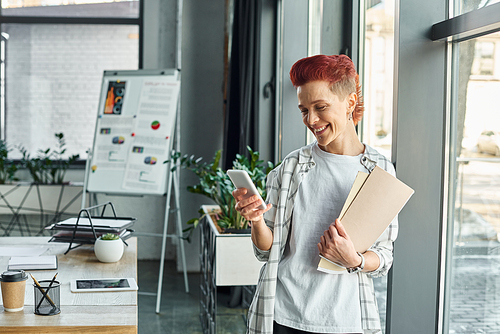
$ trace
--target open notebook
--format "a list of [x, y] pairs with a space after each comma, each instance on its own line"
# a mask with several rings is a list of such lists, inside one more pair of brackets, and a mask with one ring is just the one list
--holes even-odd
[[[356, 178], [339, 217], [352, 241], [357, 252], [363, 253], [376, 241], [401, 210], [413, 194], [414, 190], [383, 169], [377, 166], [370, 174], [359, 172]], [[345, 271], [345, 268], [339, 266], [323, 257], [321, 257], [318, 267], [318, 270], [329, 273], [341, 273]]]

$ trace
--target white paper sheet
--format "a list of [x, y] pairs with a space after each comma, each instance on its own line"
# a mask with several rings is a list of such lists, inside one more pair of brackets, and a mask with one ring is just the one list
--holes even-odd
[[38, 246], [26, 247], [6, 246], [0, 246], [0, 256], [38, 256], [42, 254], [48, 250], [48, 246]]

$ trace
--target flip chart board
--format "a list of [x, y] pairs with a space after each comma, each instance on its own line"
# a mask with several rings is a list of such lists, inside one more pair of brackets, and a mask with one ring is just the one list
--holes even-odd
[[162, 195], [166, 193], [168, 165], [162, 162], [169, 159], [172, 146], [172, 138], [176, 121], [180, 83], [178, 71], [174, 69], [166, 70], [105, 71], [103, 77], [91, 158], [86, 191], [100, 193], [117, 194]]

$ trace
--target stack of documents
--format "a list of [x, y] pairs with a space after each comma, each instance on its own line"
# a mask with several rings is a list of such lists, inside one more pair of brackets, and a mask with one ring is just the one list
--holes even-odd
[[47, 256], [14, 256], [10, 258], [8, 265], [8, 270], [48, 270], [57, 269], [58, 265], [57, 261], [57, 257], [54, 255], [49, 255]]
[[111, 233], [119, 235], [123, 241], [132, 236], [133, 230], [129, 228], [133, 226], [136, 219], [134, 218], [92, 217], [94, 218], [70, 218], [64, 221], [51, 225], [45, 228], [56, 232], [49, 241], [52, 242], [62, 242], [67, 243], [71, 242], [80, 243], [95, 243], [94, 231], [97, 238], [106, 233]]
[[[344, 205], [339, 218], [344, 226], [347, 233], [353, 242], [356, 251], [363, 254], [378, 239], [404, 206], [413, 194], [414, 190], [381, 168], [377, 166], [370, 174], [359, 172]], [[318, 270], [329, 273], [340, 273], [346, 270], [323, 257], [322, 256], [318, 266]]]

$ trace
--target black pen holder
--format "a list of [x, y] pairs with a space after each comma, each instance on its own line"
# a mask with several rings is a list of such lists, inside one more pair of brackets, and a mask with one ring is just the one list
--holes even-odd
[[60, 307], [60, 282], [57, 281], [45, 280], [38, 281], [40, 286], [34, 283], [34, 313], [38, 315], [45, 315], [47, 316], [59, 314], [61, 312]]

